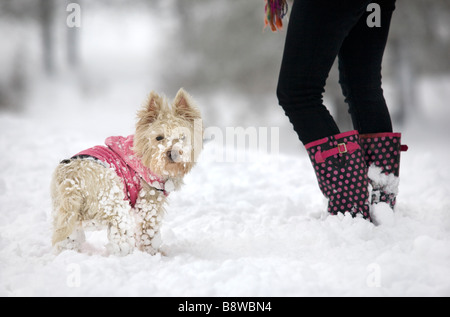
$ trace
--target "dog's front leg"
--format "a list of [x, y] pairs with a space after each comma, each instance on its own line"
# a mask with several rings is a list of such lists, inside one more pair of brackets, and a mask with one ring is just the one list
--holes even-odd
[[133, 250], [134, 246], [133, 227], [133, 223], [129, 213], [129, 208], [128, 204], [123, 200], [115, 200], [117, 205], [109, 209], [106, 215], [107, 230], [107, 234], [109, 242], [107, 248], [111, 253], [116, 254], [122, 256], [130, 254]]
[[142, 188], [135, 206], [136, 218], [136, 231], [135, 235], [136, 245], [138, 249], [153, 255], [157, 253], [161, 244], [160, 231], [160, 226], [164, 211], [163, 206], [165, 199], [164, 194], [147, 186]]

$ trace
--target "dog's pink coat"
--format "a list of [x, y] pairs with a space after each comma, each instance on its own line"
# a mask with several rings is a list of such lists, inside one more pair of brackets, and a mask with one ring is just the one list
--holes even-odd
[[159, 190], [162, 190], [167, 197], [168, 193], [165, 189], [165, 183], [161, 178], [153, 174], [151, 170], [144, 166], [139, 158], [135, 154], [133, 150], [133, 144], [134, 134], [127, 137], [117, 136], [108, 137], [105, 141], [106, 146], [94, 146], [75, 155], [88, 155], [96, 158], [105, 163], [115, 170], [120, 179], [122, 180], [124, 187], [123, 187], [125, 198], [129, 200], [131, 206], [134, 207], [141, 187], [140, 182], [140, 178], [144, 179], [149, 185]]

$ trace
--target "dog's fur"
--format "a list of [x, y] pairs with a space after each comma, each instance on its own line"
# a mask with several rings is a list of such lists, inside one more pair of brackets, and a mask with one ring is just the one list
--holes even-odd
[[[57, 252], [66, 249], [81, 250], [81, 244], [85, 241], [84, 230], [90, 228], [96, 229], [107, 228], [108, 246], [109, 252], [121, 255], [129, 254], [136, 247], [151, 254], [158, 252], [160, 241], [159, 229], [167, 196], [140, 179], [141, 188], [134, 209], [125, 198], [123, 184], [113, 168], [107, 167], [95, 160], [89, 159], [72, 159], [68, 162], [59, 164], [54, 173], [51, 186], [53, 206], [53, 223], [54, 229], [52, 243]], [[198, 133], [201, 129], [201, 116], [191, 97], [181, 88], [171, 106], [165, 98], [152, 92], [143, 108], [139, 111], [134, 138], [133, 150], [136, 156], [140, 158], [144, 166], [149, 168], [154, 174], [165, 181], [166, 187], [170, 191], [178, 189], [182, 184], [183, 177], [192, 169], [201, 148], [201, 135], [198, 139]]]

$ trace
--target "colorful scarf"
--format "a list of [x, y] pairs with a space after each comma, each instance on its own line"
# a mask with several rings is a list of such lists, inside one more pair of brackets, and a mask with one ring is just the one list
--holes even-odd
[[265, 26], [266, 28], [269, 24], [272, 31], [275, 32], [282, 29], [283, 25], [282, 20], [288, 11], [288, 5], [286, 0], [266, 0], [265, 11]]

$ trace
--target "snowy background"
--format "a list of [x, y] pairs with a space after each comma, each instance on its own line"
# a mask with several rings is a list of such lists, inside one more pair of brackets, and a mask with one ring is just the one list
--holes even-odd
[[[419, 10], [424, 1], [398, 1], [398, 19], [413, 9], [431, 20], [402, 19], [394, 24], [384, 67], [386, 96], [395, 120], [396, 130], [403, 132], [403, 141], [411, 149], [402, 156], [400, 188], [396, 214], [384, 214], [375, 225], [364, 220], [326, 214], [326, 201], [320, 192], [309, 160], [277, 103], [275, 91], [284, 33], [262, 32], [262, 0], [246, 1], [242, 7], [222, 1], [81, 1], [82, 27], [71, 31], [66, 27], [66, 3], [50, 1], [4, 0], [0, 6], [0, 36], [7, 45], [0, 46], [0, 239], [0, 296], [450, 296], [450, 177], [448, 137], [450, 133], [450, 83], [448, 54], [450, 41], [447, 4], [437, 0], [424, 11]], [[280, 132], [280, 153], [256, 153], [244, 148], [246, 161], [241, 163], [218, 162], [217, 157], [223, 144], [212, 141], [206, 144], [199, 163], [188, 176], [184, 188], [172, 194], [162, 229], [164, 255], [151, 256], [137, 251], [126, 257], [107, 256], [103, 247], [106, 241], [106, 232], [90, 233], [84, 254], [68, 251], [57, 256], [52, 253], [49, 185], [52, 172], [59, 161], [85, 148], [102, 143], [107, 136], [133, 134], [136, 112], [152, 88], [172, 98], [181, 85], [192, 94], [204, 116], [206, 126], [225, 132], [225, 127], [278, 127]], [[345, 131], [345, 123], [335, 94], [332, 73], [326, 99]], [[49, 23], [39, 9], [50, 4], [52, 14]], [[51, 42], [45, 40], [45, 27], [50, 24]]]

